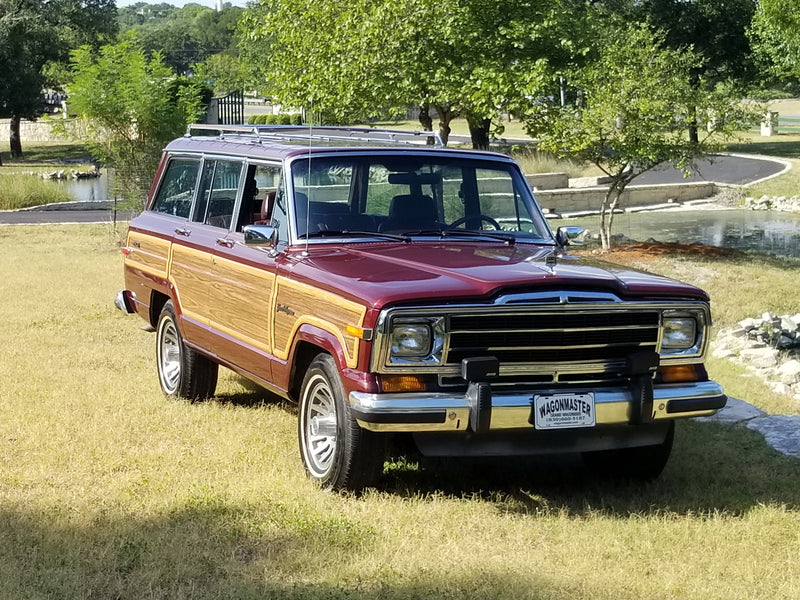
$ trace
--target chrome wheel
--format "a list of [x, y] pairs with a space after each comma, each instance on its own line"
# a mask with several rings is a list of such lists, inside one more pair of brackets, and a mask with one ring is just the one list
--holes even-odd
[[298, 434], [301, 457], [307, 474], [318, 484], [327, 489], [355, 491], [372, 484], [382, 471], [385, 457], [385, 439], [361, 428], [350, 413], [349, 405], [336, 362], [329, 354], [321, 353], [312, 360], [304, 376], [299, 400]]
[[216, 388], [218, 373], [218, 364], [189, 347], [185, 343], [178, 325], [178, 320], [172, 301], [167, 301], [162, 309], [157, 326], [156, 359], [159, 381], [163, 392], [170, 398], [184, 398], [194, 401], [212, 397]]
[[310, 472], [315, 478], [326, 478], [335, 462], [337, 446], [337, 419], [335, 398], [327, 380], [322, 373], [315, 373], [308, 381], [304, 391], [301, 419], [303, 450], [305, 461]]
[[169, 395], [174, 395], [178, 390], [181, 379], [182, 358], [181, 354], [182, 344], [176, 325], [171, 318], [165, 317], [160, 320], [157, 337], [157, 357], [159, 377], [163, 391]]

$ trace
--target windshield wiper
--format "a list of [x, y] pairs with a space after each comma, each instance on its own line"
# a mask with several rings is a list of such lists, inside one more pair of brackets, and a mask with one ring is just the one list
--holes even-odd
[[355, 230], [320, 230], [298, 235], [299, 239], [306, 239], [332, 237], [346, 237], [350, 236], [359, 237], [379, 237], [398, 241], [407, 242], [411, 241], [408, 235], [398, 235], [380, 232]]
[[445, 229], [439, 232], [442, 237], [485, 237], [505, 242], [511, 244], [515, 244], [517, 238], [512, 234], [499, 231], [472, 230], [462, 229]]

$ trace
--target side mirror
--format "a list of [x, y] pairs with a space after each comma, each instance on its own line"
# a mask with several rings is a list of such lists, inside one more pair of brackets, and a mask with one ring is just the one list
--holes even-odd
[[275, 227], [264, 225], [247, 225], [242, 228], [244, 239], [244, 244], [247, 246], [268, 248], [272, 252], [276, 251], [278, 240], [278, 232]]
[[569, 245], [582, 245], [583, 243], [582, 239], [580, 239], [584, 232], [584, 228], [577, 226], [563, 226], [558, 228], [555, 236], [557, 244], [562, 247]]

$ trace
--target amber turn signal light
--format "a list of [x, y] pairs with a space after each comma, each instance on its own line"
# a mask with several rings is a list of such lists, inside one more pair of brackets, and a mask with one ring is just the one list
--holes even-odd
[[690, 364], [686, 365], [664, 366], [660, 367], [660, 378], [662, 382], [667, 383], [689, 382], [702, 381], [707, 380], [707, 374], [703, 365], [699, 364]]
[[391, 392], [414, 392], [426, 390], [425, 380], [422, 376], [410, 375], [389, 375], [381, 377], [381, 386], [384, 393]]

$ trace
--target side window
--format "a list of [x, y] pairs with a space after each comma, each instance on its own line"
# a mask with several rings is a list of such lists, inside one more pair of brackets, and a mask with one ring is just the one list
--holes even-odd
[[274, 204], [281, 173], [280, 167], [273, 165], [249, 165], [247, 169], [240, 210], [236, 230], [241, 231], [242, 227], [249, 224], [266, 225], [272, 224]]
[[188, 219], [189, 216], [193, 193], [196, 185], [199, 169], [200, 161], [192, 159], [171, 159], [168, 164], [152, 207], [153, 211], [172, 215]]
[[238, 161], [212, 160], [206, 160], [203, 165], [203, 169], [200, 186], [192, 220], [224, 229], [229, 229], [232, 222], [235, 201], [242, 169], [242, 163]]

